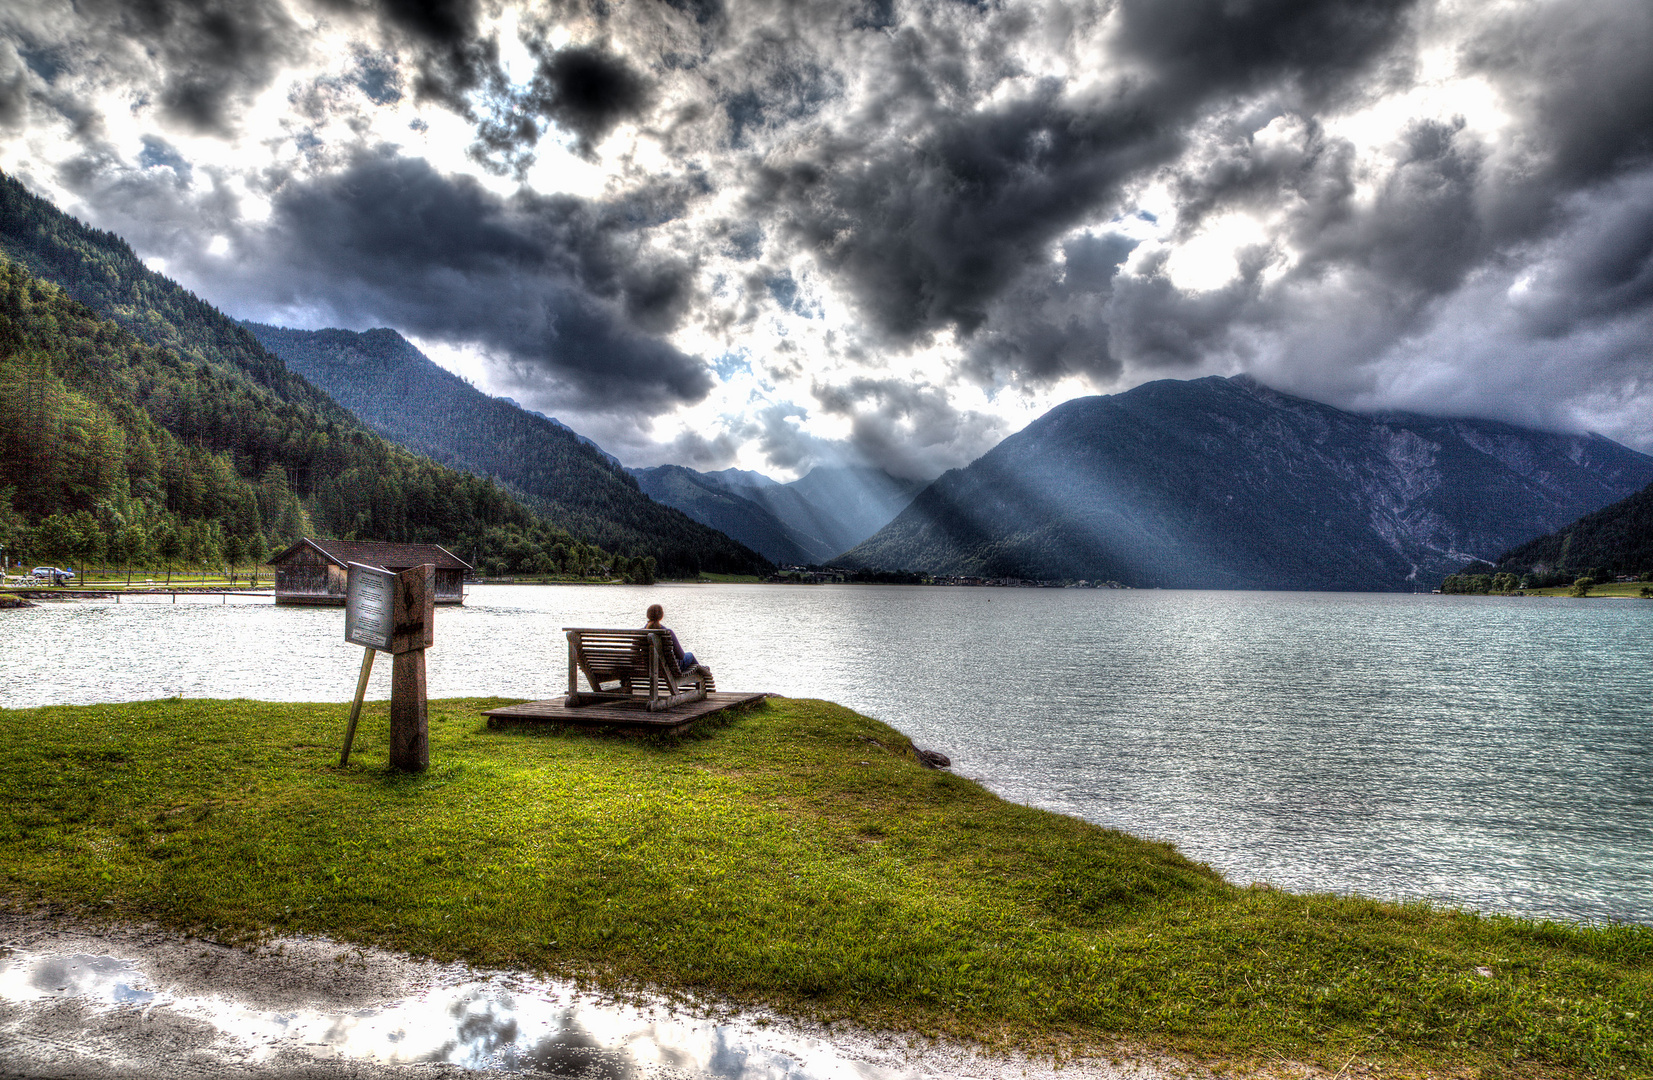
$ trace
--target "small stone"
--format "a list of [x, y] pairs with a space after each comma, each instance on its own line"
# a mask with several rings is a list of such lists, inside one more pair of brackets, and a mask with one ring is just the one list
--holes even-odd
[[927, 768], [936, 769], [943, 769], [950, 766], [950, 758], [937, 751], [921, 749], [915, 745], [913, 749], [921, 765]]

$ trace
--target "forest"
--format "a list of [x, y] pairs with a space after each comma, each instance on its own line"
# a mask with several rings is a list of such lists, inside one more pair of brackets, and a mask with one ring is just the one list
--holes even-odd
[[700, 537], [625, 536], [607, 548], [526, 506], [492, 481], [438, 464], [380, 437], [262, 347], [247, 330], [142, 263], [122, 239], [79, 223], [0, 173], [0, 509], [0, 540], [12, 565], [35, 561], [152, 565], [253, 562], [300, 536], [441, 543], [486, 574], [566, 572], [642, 573], [649, 558], [663, 576], [684, 576], [705, 570], [745, 573], [762, 564], [762, 558], [724, 538], [709, 550]]
[[275, 548], [304, 535], [442, 542], [495, 573], [628, 568], [641, 554], [605, 552], [532, 515], [489, 481], [449, 470], [391, 445], [346, 421], [317, 421], [251, 381], [184, 360], [173, 350], [147, 345], [6, 259], [0, 258], [0, 541], [13, 562], [100, 563], [107, 565], [232, 566], [256, 563]]
[[1537, 538], [1501, 555], [1495, 569], [1530, 576], [1544, 584], [1566, 584], [1582, 573], [1600, 580], [1623, 575], [1643, 575], [1653, 570], [1653, 484], [1621, 500], [1585, 516], [1565, 528]]

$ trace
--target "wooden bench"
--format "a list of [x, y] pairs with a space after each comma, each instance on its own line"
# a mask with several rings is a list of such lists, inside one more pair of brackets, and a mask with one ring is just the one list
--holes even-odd
[[[648, 711], [660, 711], [687, 703], [705, 700], [712, 687], [703, 667], [692, 673], [679, 674], [667, 630], [583, 628], [565, 628], [569, 657], [567, 707], [601, 703], [630, 702], [645, 703]], [[579, 675], [583, 674], [590, 690], [579, 690]]]

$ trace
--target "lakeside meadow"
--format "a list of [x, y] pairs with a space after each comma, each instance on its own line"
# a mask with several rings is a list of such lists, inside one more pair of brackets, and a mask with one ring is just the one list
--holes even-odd
[[433, 701], [431, 772], [410, 777], [385, 770], [384, 705], [371, 706], [350, 768], [336, 768], [339, 706], [188, 699], [0, 712], [0, 842], [7, 899], [93, 918], [137, 919], [230, 941], [297, 932], [484, 965], [577, 975], [602, 988], [651, 987], [883, 1029], [963, 1038], [1041, 1054], [1167, 1052], [1231, 1069], [1295, 1060], [1378, 1075], [1653, 1076], [1653, 929], [1624, 925], [1581, 926], [1232, 884], [1169, 847], [1001, 799], [970, 780], [920, 767], [906, 738], [886, 725], [829, 703], [780, 698], [685, 737], [643, 739], [487, 728], [478, 712], [504, 699]]
[[[565, 625], [640, 625], [645, 605], [659, 601], [686, 644], [713, 665], [720, 688], [834, 701], [884, 722], [952, 758], [954, 770], [1003, 797], [1169, 844], [1238, 883], [1262, 882], [1295, 892], [1344, 892], [1526, 916], [1653, 924], [1653, 775], [1644, 765], [1653, 723], [1653, 607], [1639, 600], [1232, 592], [930, 588], [887, 586], [481, 586], [473, 587], [464, 607], [440, 609], [427, 665], [432, 696], [544, 698], [566, 679]], [[180, 597], [49, 603], [0, 621], [0, 705], [91, 704], [170, 697], [313, 702], [347, 699], [356, 684], [362, 652], [344, 641], [341, 610], [274, 607], [265, 600]], [[390, 664], [375, 665], [368, 699], [388, 697]]]

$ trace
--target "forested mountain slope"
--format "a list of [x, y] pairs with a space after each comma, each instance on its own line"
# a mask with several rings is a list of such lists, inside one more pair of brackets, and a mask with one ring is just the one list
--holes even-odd
[[[0, 250], [27, 273], [13, 282], [26, 304], [34, 294], [17, 283], [43, 277], [69, 295], [40, 292], [41, 302], [53, 307], [70, 298], [91, 309], [69, 317], [77, 326], [89, 316], [111, 321], [56, 342], [44, 324], [34, 325], [29, 343], [0, 355], [24, 363], [133, 344], [150, 345], [152, 353], [103, 359], [86, 370], [93, 382], [81, 387], [47, 363], [40, 400], [62, 401], [48, 390], [54, 377], [72, 394], [109, 410], [120, 393], [158, 387], [151, 399], [132, 402], [184, 446], [223, 459], [235, 476], [265, 488], [284, 485], [306, 517], [261, 518], [257, 529], [269, 545], [292, 538], [294, 527], [342, 538], [440, 542], [495, 572], [529, 572], [572, 565], [587, 568], [610, 564], [609, 554], [657, 558], [664, 573], [747, 567], [756, 557], [719, 537], [709, 551], [623, 530], [601, 534], [610, 551], [598, 552], [594, 534], [577, 535], [527, 508], [486, 480], [445, 467], [390, 444], [258, 343], [247, 329], [140, 262], [124, 240], [84, 225], [31, 194], [15, 179], [0, 173]], [[140, 499], [131, 508], [154, 530], [168, 521], [214, 522], [213, 511]], [[14, 511], [31, 528], [52, 506], [73, 513], [78, 495], [38, 491], [48, 504], [18, 488], [24, 504]], [[94, 381], [99, 364], [121, 375], [107, 386]], [[122, 330], [137, 341], [114, 342]], [[83, 406], [69, 401], [69, 414]]]
[[849, 564], [945, 573], [1053, 579], [1109, 579], [1136, 586], [1392, 590], [1430, 586], [1471, 558], [1486, 558], [1627, 495], [1653, 481], [1653, 459], [1601, 437], [1544, 433], [1497, 422], [1400, 414], [1360, 415], [1280, 393], [1243, 377], [1151, 382], [1119, 395], [1078, 399], [1058, 406], [966, 468], [945, 473], [890, 524], [844, 557]]
[[9, 391], [0, 398], [0, 531], [14, 556], [94, 558], [109, 562], [158, 558], [171, 562], [188, 549], [203, 560], [257, 558], [270, 546], [309, 532], [402, 540], [435, 540], [473, 550], [525, 533], [552, 542], [569, 538], [543, 525], [491, 483], [446, 469], [386, 443], [352, 422], [325, 420], [234, 371], [182, 358], [174, 349], [150, 346], [0, 255], [0, 381]]
[[323, 421], [348, 421], [343, 410], [259, 345], [247, 330], [168, 278], [146, 267], [124, 240], [112, 233], [93, 229], [32, 194], [15, 178], [0, 172], [0, 249], [36, 276], [56, 284], [70, 296], [148, 344], [175, 349], [182, 358], [245, 375], [284, 401], [307, 408]]
[[676, 509], [649, 499], [625, 470], [564, 425], [525, 410], [511, 401], [490, 397], [428, 359], [396, 331], [294, 330], [249, 323], [248, 328], [262, 345], [386, 437], [453, 467], [497, 480], [531, 506], [583, 538], [609, 549], [649, 550], [670, 574], [705, 570], [752, 574], [769, 568], [761, 555]]
[[1563, 580], [1583, 574], [1587, 570], [1598, 570], [1609, 576], [1639, 575], [1653, 570], [1653, 484], [1619, 501], [1587, 515], [1559, 529], [1506, 552], [1496, 560], [1496, 571], [1518, 574], [1554, 575]]

